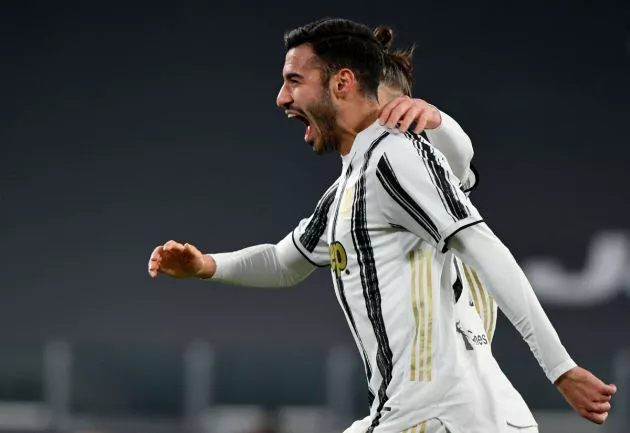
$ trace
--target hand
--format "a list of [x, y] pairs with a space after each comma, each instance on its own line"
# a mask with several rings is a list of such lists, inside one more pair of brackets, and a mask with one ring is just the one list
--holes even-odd
[[575, 367], [564, 374], [556, 381], [556, 385], [562, 394], [575, 411], [585, 418], [597, 424], [603, 424], [606, 420], [611, 407], [610, 400], [617, 390], [615, 385], [607, 385], [588, 371], [580, 367]]
[[379, 121], [381, 125], [385, 125], [390, 128], [395, 128], [398, 124], [398, 129], [404, 134], [413, 122], [417, 122], [412, 131], [417, 134], [421, 133], [425, 129], [436, 129], [441, 123], [441, 116], [438, 109], [424, 100], [418, 99], [413, 99], [407, 96], [400, 96], [385, 104], [381, 110], [379, 117]]
[[203, 255], [195, 246], [187, 243], [183, 245], [170, 239], [166, 244], [158, 246], [154, 249], [149, 260], [148, 269], [149, 275], [154, 278], [160, 273], [179, 278], [201, 277], [208, 278], [212, 276], [216, 269], [216, 265], [211, 257]]

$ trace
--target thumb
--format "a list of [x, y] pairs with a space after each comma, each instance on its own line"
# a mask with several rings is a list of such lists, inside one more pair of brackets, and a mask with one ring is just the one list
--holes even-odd
[[201, 251], [197, 249], [194, 245], [187, 243], [185, 243], [184, 248], [186, 252], [190, 254], [195, 256], [198, 255], [202, 255]]

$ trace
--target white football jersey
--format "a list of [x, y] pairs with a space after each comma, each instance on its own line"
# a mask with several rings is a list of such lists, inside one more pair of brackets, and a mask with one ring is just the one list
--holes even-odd
[[[475, 279], [470, 269], [455, 263], [445, 247], [448, 239], [458, 231], [483, 221], [461, 188], [460, 182], [452, 173], [442, 154], [420, 137], [387, 129], [375, 123], [358, 135], [349, 154], [342, 157], [342, 174], [323, 196], [311, 217], [302, 221], [293, 233], [294, 244], [311, 262], [319, 266], [330, 266], [336, 294], [364, 362], [371, 399], [370, 423], [367, 432], [400, 432], [431, 418], [439, 418], [452, 433], [481, 433], [507, 431], [508, 422], [522, 426], [535, 424], [528, 409], [503, 375], [491, 354], [487, 333], [477, 314], [467, 272]], [[455, 301], [467, 300], [460, 312]], [[456, 285], [461, 283], [462, 291], [458, 294]]]

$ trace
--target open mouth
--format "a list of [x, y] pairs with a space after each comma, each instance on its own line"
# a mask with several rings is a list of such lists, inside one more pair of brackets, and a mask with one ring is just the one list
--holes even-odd
[[302, 122], [306, 127], [305, 136], [304, 134], [304, 139], [307, 143], [311, 144], [313, 139], [312, 136], [312, 130], [310, 122], [306, 116], [300, 113], [295, 112], [291, 111], [286, 112], [288, 118], [298, 120]]

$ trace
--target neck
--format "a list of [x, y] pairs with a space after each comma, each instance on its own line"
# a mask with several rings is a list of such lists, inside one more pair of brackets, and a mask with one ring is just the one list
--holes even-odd
[[338, 125], [340, 136], [338, 149], [341, 155], [347, 155], [351, 149], [357, 134], [367, 128], [377, 120], [379, 113], [379, 105], [377, 101], [369, 99], [361, 98], [361, 99], [347, 105], [344, 109], [338, 111]]

